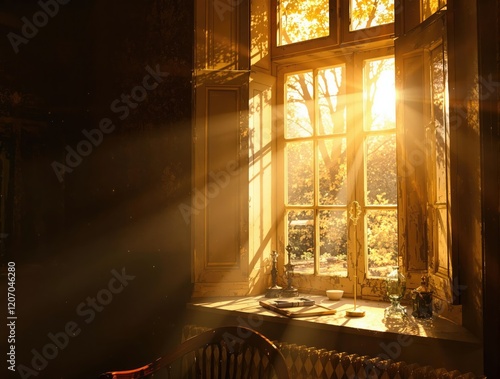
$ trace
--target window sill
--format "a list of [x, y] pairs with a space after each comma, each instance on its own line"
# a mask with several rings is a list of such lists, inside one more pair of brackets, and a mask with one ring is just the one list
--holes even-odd
[[[284, 319], [301, 323], [313, 323], [319, 326], [332, 326], [344, 328], [346, 332], [350, 330], [356, 334], [371, 334], [375, 333], [394, 334], [461, 342], [473, 344], [480, 344], [479, 340], [465, 328], [439, 316], [435, 316], [430, 319], [419, 319], [409, 316], [405, 321], [395, 318], [384, 321], [384, 310], [390, 305], [386, 302], [357, 299], [357, 308], [365, 311], [365, 317], [346, 317], [346, 310], [353, 309], [353, 298], [343, 298], [338, 301], [332, 301], [324, 296], [307, 295], [307, 298], [315, 299], [316, 303], [337, 311], [335, 315], [310, 316], [291, 319], [285, 316], [278, 314], [259, 305], [259, 300], [272, 300], [262, 296], [195, 299], [188, 305], [188, 309], [201, 309], [228, 312], [236, 312], [245, 314], [260, 315], [266, 318]], [[411, 310], [407, 306], [409, 315]]]
[[410, 315], [406, 321], [397, 320], [389, 321], [384, 320], [384, 310], [390, 304], [380, 301], [358, 300], [358, 309], [365, 310], [365, 316], [360, 318], [346, 317], [345, 311], [353, 308], [352, 298], [344, 298], [338, 301], [330, 301], [325, 296], [305, 295], [322, 305], [337, 311], [335, 315], [328, 315], [291, 318], [278, 314], [259, 305], [259, 300], [270, 300], [263, 296], [249, 297], [200, 298], [194, 299], [187, 306], [187, 315], [185, 322], [196, 326], [215, 327], [226, 325], [240, 325], [256, 329], [272, 340], [306, 346], [388, 359], [438, 368], [442, 367], [451, 370], [481, 374], [483, 369], [482, 359], [483, 353], [482, 342], [469, 331], [463, 327], [439, 316], [426, 320], [415, 319]]

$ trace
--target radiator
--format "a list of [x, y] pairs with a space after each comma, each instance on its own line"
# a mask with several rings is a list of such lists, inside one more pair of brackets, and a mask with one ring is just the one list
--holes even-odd
[[[363, 356], [330, 350], [322, 349], [278, 341], [273, 341], [285, 358], [292, 378], [297, 379], [487, 379], [483, 376], [477, 376], [471, 373], [462, 373], [457, 370], [450, 371], [445, 369], [389, 360], [384, 360], [378, 357]], [[194, 336], [211, 328], [193, 325], [186, 325], [183, 329], [183, 340]]]

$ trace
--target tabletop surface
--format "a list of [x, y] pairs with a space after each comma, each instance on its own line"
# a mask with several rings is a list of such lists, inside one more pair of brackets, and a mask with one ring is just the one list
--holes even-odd
[[[337, 301], [329, 300], [326, 296], [310, 295], [301, 296], [315, 301], [316, 309], [335, 309], [336, 313], [317, 316], [294, 317], [290, 322], [297, 322], [305, 324], [312, 323], [322, 327], [342, 327], [347, 332], [352, 331], [358, 334], [362, 332], [371, 333], [396, 333], [402, 335], [407, 335], [473, 343], [481, 343], [478, 339], [465, 328], [437, 315], [429, 319], [420, 319], [412, 317], [410, 307], [406, 307], [409, 315], [404, 318], [384, 318], [384, 311], [390, 303], [380, 301], [362, 300], [358, 299], [356, 303], [356, 310], [362, 310], [366, 313], [364, 317], [348, 317], [345, 311], [354, 310], [353, 298], [343, 298]], [[193, 299], [187, 307], [193, 309], [202, 309], [215, 311], [248, 313], [268, 317], [285, 318], [289, 317], [265, 308], [258, 303], [262, 301], [272, 301], [278, 299], [270, 299], [263, 296], [250, 296], [246, 297], [221, 297]], [[288, 308], [295, 313], [308, 310], [309, 306]]]

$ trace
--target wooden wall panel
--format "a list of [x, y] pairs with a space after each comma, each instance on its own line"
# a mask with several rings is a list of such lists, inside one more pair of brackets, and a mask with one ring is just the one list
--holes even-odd
[[[193, 221], [194, 265], [194, 281], [199, 286], [215, 289], [214, 284], [221, 283], [219, 290], [223, 293], [227, 290], [228, 283], [240, 282], [239, 287], [248, 281], [248, 263], [247, 232], [248, 204], [248, 190], [245, 186], [248, 170], [244, 154], [245, 138], [244, 134], [248, 97], [248, 88], [244, 83], [247, 79], [240, 77], [233, 81], [239, 81], [241, 85], [223, 85], [224, 81], [211, 85], [203, 85], [198, 88], [196, 100], [197, 104], [195, 126], [194, 171]], [[209, 78], [206, 82], [216, 83], [217, 79]], [[240, 296], [246, 293], [237, 292]]]
[[206, 164], [207, 174], [205, 181], [207, 203], [206, 262], [206, 267], [239, 267], [239, 197], [240, 193], [239, 182], [239, 99], [240, 95], [238, 89], [207, 88], [206, 148], [207, 154]]
[[238, 35], [239, 25], [235, 8], [229, 7], [220, 7], [220, 2], [210, 0], [207, 15], [207, 31], [206, 35], [207, 59], [207, 68], [212, 69], [236, 69], [238, 58]]
[[194, 296], [245, 295], [249, 288], [248, 269], [248, 147], [246, 142], [248, 132], [249, 43], [250, 23], [249, 0], [222, 1], [214, 0], [196, 0], [195, 61], [193, 76], [194, 101], [193, 140], [193, 204], [191, 208], [193, 239], [193, 268]]

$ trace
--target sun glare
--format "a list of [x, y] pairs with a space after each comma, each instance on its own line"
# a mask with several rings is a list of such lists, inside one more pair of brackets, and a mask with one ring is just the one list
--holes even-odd
[[365, 111], [364, 115], [365, 125], [365, 130], [380, 130], [393, 128], [395, 124], [395, 109], [396, 97], [394, 67], [394, 57], [372, 60], [365, 61], [364, 99], [365, 105]]

